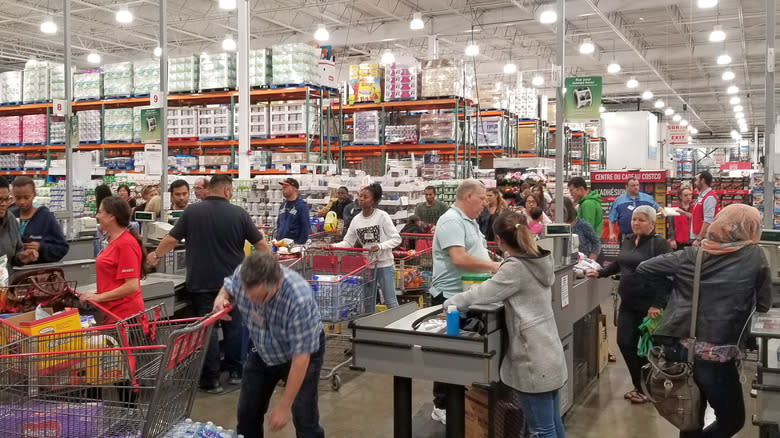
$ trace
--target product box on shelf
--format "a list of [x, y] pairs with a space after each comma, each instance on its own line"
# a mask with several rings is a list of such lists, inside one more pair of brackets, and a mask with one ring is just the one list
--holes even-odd
[[271, 83], [271, 77], [272, 73], [271, 68], [271, 56], [268, 49], [258, 49], [249, 51], [249, 86], [254, 87], [265, 86]]
[[[269, 105], [265, 103], [255, 104], [250, 106], [249, 135], [253, 138], [267, 138], [270, 134], [270, 124]], [[234, 115], [234, 136], [239, 136], [239, 113], [237, 109]]]
[[385, 66], [384, 71], [384, 101], [409, 100], [417, 100], [420, 96], [420, 90], [422, 77], [420, 73], [420, 65], [418, 61], [411, 57], [403, 57], [399, 56], [394, 63]]
[[335, 63], [333, 60], [325, 59], [320, 59], [318, 62], [318, 66], [320, 74], [320, 85], [324, 87], [333, 88], [338, 88], [337, 77], [337, 73]]
[[136, 106], [132, 108], [133, 112], [133, 142], [139, 142], [141, 138], [142, 127], [141, 122], [141, 110], [151, 108], [151, 106]]
[[271, 52], [272, 83], [278, 85], [288, 85], [309, 84], [318, 85], [320, 81], [319, 61], [321, 56], [321, 50], [304, 43], [291, 43], [272, 46]]
[[420, 118], [420, 132], [419, 137], [420, 141], [454, 141], [456, 136], [457, 128], [456, 113], [442, 113], [440, 114], [423, 114]]
[[[321, 112], [314, 100], [310, 100], [308, 108], [304, 100], [298, 100], [294, 101], [279, 101], [271, 102], [270, 107], [270, 136], [301, 135], [319, 135], [320, 132]], [[308, 126], [306, 122], [308, 116]]]
[[141, 61], [135, 61], [133, 64], [133, 93], [136, 95], [147, 95], [153, 92], [160, 90], [160, 64], [159, 60], [145, 60]]
[[74, 74], [73, 77], [73, 96], [74, 100], [84, 100], [99, 99], [103, 97], [103, 75], [101, 70], [93, 70]]
[[46, 123], [46, 114], [33, 114], [31, 115], [26, 115], [22, 116], [22, 143], [27, 144], [45, 144], [47, 140]]
[[389, 125], [385, 127], [385, 143], [390, 144], [413, 144], [418, 142], [418, 125]]
[[17, 104], [23, 101], [23, 71], [7, 71], [0, 74], [0, 83], [2, 103], [8, 103]]
[[22, 120], [20, 116], [7, 116], [3, 117], [0, 117], [0, 144], [9, 145], [15, 145], [22, 142]]
[[118, 63], [103, 65], [103, 69], [104, 97], [128, 97], [133, 95], [134, 91], [134, 74], [132, 62], [120, 62]]
[[479, 117], [479, 123], [474, 122], [472, 125], [472, 138], [476, 140], [476, 144], [480, 147], [487, 147], [502, 146], [503, 133], [501, 131], [502, 125], [500, 117]]
[[65, 144], [65, 125], [64, 118], [56, 116], [51, 116], [49, 123], [49, 144]]
[[372, 63], [362, 63], [362, 64], [350, 66], [349, 75], [348, 104], [363, 102], [373, 102], [378, 103], [382, 101], [382, 95], [384, 80], [384, 70], [380, 64]]
[[235, 53], [227, 53], [205, 54], [200, 54], [199, 77], [199, 83], [200, 91], [227, 90], [236, 88], [236, 60]]
[[192, 55], [181, 57], [169, 58], [168, 63], [168, 84], [170, 93], [194, 93], [198, 91], [199, 75], [199, 57]]
[[50, 99], [65, 99], [65, 83], [64, 64], [58, 63], [49, 63], [51, 67], [50, 76]]
[[229, 106], [210, 106], [198, 109], [198, 137], [202, 140], [225, 140], [229, 139], [231, 135], [230, 124], [230, 118], [231, 116]]
[[79, 141], [82, 143], [88, 142], [93, 143], [97, 143], [101, 141], [101, 110], [86, 110], [77, 112], [79, 127]]
[[24, 156], [21, 154], [0, 154], [0, 169], [12, 169], [21, 168], [24, 166], [25, 162]]
[[49, 101], [51, 98], [51, 76], [52, 64], [45, 61], [37, 61], [31, 60], [26, 63], [23, 75], [23, 103], [29, 103]]
[[354, 113], [354, 120], [353, 124], [354, 128], [354, 144], [364, 144], [377, 145], [381, 143], [380, 120], [380, 116], [378, 111], [359, 111]]
[[133, 112], [132, 108], [117, 108], [113, 109], [106, 109], [104, 112], [104, 131], [105, 141], [110, 142], [131, 142], [133, 139]]
[[473, 100], [475, 96], [476, 78], [472, 64], [468, 62], [462, 62], [449, 59], [427, 60], [422, 64], [422, 90], [421, 95], [428, 98], [437, 97], [448, 97], [455, 96]]
[[171, 139], [192, 139], [198, 137], [199, 108], [195, 107], [181, 107], [179, 108], [169, 108], [167, 120], [168, 136]]

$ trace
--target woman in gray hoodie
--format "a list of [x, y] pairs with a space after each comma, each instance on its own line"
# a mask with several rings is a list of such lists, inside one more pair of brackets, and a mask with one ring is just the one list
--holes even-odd
[[558, 334], [551, 303], [552, 287], [555, 278], [551, 253], [537, 246], [523, 215], [515, 212], [505, 211], [494, 221], [493, 228], [499, 248], [504, 252], [504, 259], [495, 275], [489, 280], [447, 300], [443, 306], [455, 305], [460, 309], [467, 309], [469, 305], [500, 302], [504, 302], [509, 345], [501, 364], [500, 373], [502, 383], [518, 392], [529, 427], [531, 436], [542, 438], [565, 438], [565, 433], [561, 419], [558, 391], [568, 379], [563, 348]]

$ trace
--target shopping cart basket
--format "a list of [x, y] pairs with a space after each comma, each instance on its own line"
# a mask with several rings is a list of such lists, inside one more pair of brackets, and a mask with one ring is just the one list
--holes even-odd
[[[318, 303], [321, 320], [328, 323], [339, 323], [352, 320], [375, 312], [376, 306], [375, 260], [366, 257], [367, 251], [363, 249], [345, 249], [339, 248], [321, 249], [311, 248], [306, 252], [303, 275], [310, 283]], [[337, 391], [341, 385], [341, 379], [338, 373], [339, 369], [350, 363], [351, 349], [346, 347], [344, 359], [332, 366], [323, 367], [322, 381], [330, 379], [332, 388]], [[328, 338], [345, 337], [348, 335], [330, 334]]]
[[432, 248], [428, 248], [421, 251], [412, 250], [403, 252], [396, 251], [395, 274], [396, 289], [403, 293], [399, 297], [399, 302], [407, 302], [416, 301], [421, 308], [429, 306], [430, 300], [428, 290], [432, 276]]
[[[0, 436], [10, 438], [59, 436], [72, 438], [117, 437], [161, 437], [176, 423], [187, 417], [191, 410], [203, 361], [214, 323], [226, 314], [227, 310], [198, 319], [183, 320], [147, 321], [137, 328], [145, 332], [146, 336], [126, 338], [127, 345], [120, 346], [115, 326], [103, 326], [72, 332], [34, 336], [0, 347]], [[148, 315], [127, 320], [128, 330], [147, 319]]]

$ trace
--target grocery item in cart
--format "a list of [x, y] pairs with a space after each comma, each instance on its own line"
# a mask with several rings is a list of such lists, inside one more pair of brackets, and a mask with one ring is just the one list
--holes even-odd
[[[80, 403], [37, 400], [27, 400], [16, 404], [0, 405], [0, 430], [5, 431], [15, 430], [19, 432], [18, 437], [29, 438], [35, 437], [74, 438], [93, 438], [98, 436], [99, 423], [103, 417], [103, 404], [99, 402]], [[29, 413], [36, 412], [35, 416]]]

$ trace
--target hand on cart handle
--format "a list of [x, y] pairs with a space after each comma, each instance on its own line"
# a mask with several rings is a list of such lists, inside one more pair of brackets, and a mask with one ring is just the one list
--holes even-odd
[[79, 299], [80, 303], [91, 302], [99, 302], [99, 295], [95, 292], [78, 292], [77, 295]]
[[232, 320], [231, 315], [230, 317], [229, 312], [232, 306], [232, 303], [228, 294], [222, 289], [215, 299], [213, 306], [212, 313], [215, 314], [225, 311], [220, 319], [223, 320], [228, 321]]
[[375, 244], [371, 246], [370, 245], [369, 250], [371, 252], [378, 252], [380, 250], [380, 246], [377, 244]]

